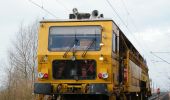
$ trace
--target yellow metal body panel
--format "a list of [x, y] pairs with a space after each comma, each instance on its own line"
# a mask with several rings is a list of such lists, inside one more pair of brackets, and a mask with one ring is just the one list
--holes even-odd
[[[112, 50], [112, 34], [114, 31], [118, 37], [119, 35], [119, 31], [117, 26], [110, 20], [103, 20], [99, 21], [69, 21], [62, 21], [56, 22], [58, 21], [52, 22], [42, 22], [40, 25], [39, 31], [38, 48], [38, 72], [48, 73], [48, 79], [38, 79], [37, 81], [40, 83], [49, 83], [53, 84], [54, 92], [55, 90], [59, 84], [64, 84], [61, 86], [65, 87], [69, 87], [67, 88], [71, 87], [67, 85], [70, 83], [78, 84], [82, 84], [76, 87], [79, 88], [79, 86], [83, 92], [87, 84], [96, 83], [106, 83], [108, 88], [108, 91], [113, 94], [114, 93], [119, 89], [122, 92], [140, 92], [140, 87], [138, 86], [133, 86], [132, 83], [132, 75], [131, 77], [132, 72], [131, 72], [129, 64], [130, 58], [130, 50], [127, 50], [126, 55], [126, 59], [124, 59], [124, 63], [127, 73], [126, 73], [128, 77], [124, 85], [123, 86], [123, 90], [120, 86], [118, 77], [120, 73], [119, 72], [119, 51], [116, 52], [118, 53], [113, 53]], [[52, 77], [52, 64], [53, 60], [70, 60], [72, 56], [72, 52], [68, 52], [68, 54], [66, 58], [63, 57], [65, 51], [61, 52], [57, 52], [49, 51], [48, 48], [48, 44], [49, 28], [53, 26], [102, 26], [101, 41], [104, 44], [99, 51], [88, 51], [85, 57], [81, 57], [84, 51], [77, 51], [75, 55], [76, 55], [76, 59], [82, 60], [85, 59], [92, 59], [96, 60], [97, 68], [96, 66], [96, 79], [90, 80], [61, 80], [57, 80]], [[143, 68], [141, 70], [145, 72], [141, 74], [141, 80], [146, 81], [146, 83], [149, 79], [147, 70], [143, 67], [147, 67], [142, 64]], [[99, 79], [97, 75], [101, 72], [107, 72], [109, 76], [107, 79]], [[103, 55], [104, 59], [103, 61], [99, 60], [99, 58], [101, 54]], [[115, 96], [110, 96], [110, 98], [115, 98]]]
[[[38, 48], [38, 72], [45, 72], [49, 74], [49, 78], [47, 79], [38, 79], [38, 82], [47, 83], [51, 83], [55, 85], [62, 83], [103, 83], [108, 83], [109, 90], [112, 91], [113, 89], [113, 70], [111, 57], [112, 47], [112, 42], [111, 44], [112, 38], [112, 26], [113, 22], [111, 21], [105, 21], [87, 22], [66, 22], [62, 21], [64, 22], [51, 22], [41, 23], [39, 31]], [[100, 51], [88, 51], [85, 57], [85, 58], [82, 57], [83, 51], [77, 51], [76, 54], [76, 59], [93, 59], [96, 60], [97, 66], [97, 74], [100, 72], [108, 72], [109, 76], [106, 80], [102, 79], [99, 79], [96, 74], [96, 79], [92, 80], [57, 80], [53, 79], [52, 74], [52, 64], [53, 60], [59, 59], [62, 60], [66, 60], [71, 59], [72, 54], [73, 53], [69, 52], [66, 58], [63, 58], [65, 51], [61, 52], [53, 52], [48, 50], [48, 42], [49, 28], [53, 26], [94, 26], [98, 25], [102, 27], [102, 35], [101, 39], [104, 46], [101, 47]], [[101, 54], [103, 55], [104, 59], [104, 61], [100, 61], [99, 58]], [[46, 61], [43, 62], [44, 56], [47, 56]], [[103, 38], [103, 36], [104, 35], [108, 38]]]
[[[141, 66], [136, 65], [136, 62], [135, 62], [131, 60], [133, 58], [130, 58], [130, 54], [132, 56], [129, 50], [127, 52], [127, 57], [125, 63], [126, 67], [128, 70], [128, 78], [127, 82], [125, 86], [125, 91], [128, 92], [139, 92], [141, 91], [140, 86], [140, 81], [142, 81], [146, 82], [147, 85], [149, 81], [149, 78], [147, 70], [144, 69], [148, 66], [144, 66], [144, 64], [141, 64]], [[147, 87], [148, 88], [150, 88], [148, 84]], [[137, 74], [139, 75], [134, 75]]]

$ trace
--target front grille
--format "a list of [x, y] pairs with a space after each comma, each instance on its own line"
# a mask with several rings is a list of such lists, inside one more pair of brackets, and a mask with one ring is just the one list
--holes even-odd
[[53, 78], [56, 79], [69, 79], [80, 80], [84, 80], [95, 79], [96, 77], [96, 61], [94, 60], [74, 60], [76, 61], [68, 60], [54, 60], [52, 65], [53, 69], [52, 68], [53, 72]]

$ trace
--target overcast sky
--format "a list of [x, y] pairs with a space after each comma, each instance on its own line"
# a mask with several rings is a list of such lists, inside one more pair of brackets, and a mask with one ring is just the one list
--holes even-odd
[[[161, 62], [163, 61], [157, 57], [158, 56], [170, 63], [170, 53], [155, 53], [155, 57], [150, 53], [151, 51], [156, 52], [170, 52], [170, 1], [168, 0], [109, 0], [123, 21], [124, 25], [122, 22], [111, 8], [107, 2], [107, 0], [31, 0], [51, 12], [55, 17], [44, 11], [31, 3], [27, 0], [1, 0], [0, 3], [0, 58], [1, 62], [6, 56], [7, 49], [11, 46], [11, 42], [15, 37], [15, 35], [18, 30], [19, 25], [22, 23], [29, 24], [35, 20], [44, 18], [47, 19], [57, 19], [55, 18], [68, 19], [68, 14], [72, 12], [72, 8], [76, 7], [81, 12], [90, 12], [95, 9], [99, 10], [100, 13], [103, 13], [105, 18], [111, 18], [115, 21], [125, 34], [132, 42], [135, 46], [146, 59], [148, 63], [150, 76], [154, 82], [156, 84], [164, 89], [168, 87], [169, 88], [168, 84], [170, 83], [170, 80], [167, 78], [170, 77], [170, 64], [165, 62]], [[126, 25], [128, 28], [127, 30]]]

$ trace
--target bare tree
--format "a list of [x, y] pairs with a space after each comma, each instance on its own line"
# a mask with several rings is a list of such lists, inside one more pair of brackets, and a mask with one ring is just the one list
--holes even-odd
[[[14, 61], [17, 66], [16, 66], [18, 69], [19, 70], [23, 73], [23, 77], [26, 79], [28, 79], [32, 78], [33, 79], [34, 67], [36, 65], [36, 61], [37, 45], [37, 24], [33, 24], [32, 26], [28, 26], [27, 28], [23, 28], [23, 25], [21, 25], [16, 41], [14, 43], [15, 52], [13, 49], [14, 57], [15, 57]], [[31, 77], [30, 76], [31, 74]]]
[[[37, 52], [37, 41], [38, 25], [36, 20], [33, 24], [26, 26], [25, 27], [22, 23], [20, 27], [19, 26], [19, 31], [17, 32], [17, 36], [15, 40], [13, 42], [8, 52], [8, 62], [6, 70], [7, 77], [6, 90], [5, 88], [6, 94], [6, 100], [12, 100], [10, 99], [17, 100], [28, 100], [32, 99], [33, 81], [34, 83], [35, 77], [35, 69], [37, 65], [37, 56], [36, 58]], [[2, 93], [1, 94], [2, 96]]]

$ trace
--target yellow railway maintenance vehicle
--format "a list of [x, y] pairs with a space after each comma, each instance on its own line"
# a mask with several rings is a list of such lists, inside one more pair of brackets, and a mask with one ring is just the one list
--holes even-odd
[[93, 10], [92, 14], [86, 13], [78, 13], [77, 9], [73, 9], [73, 14], [68, 15], [70, 19], [66, 20], [44, 20], [40, 22], [39, 34], [38, 45], [38, 78], [34, 85], [34, 93], [37, 94], [37, 100], [46, 100], [48, 97], [48, 100], [146, 100], [150, 95], [150, 85], [149, 81], [148, 68], [145, 60], [139, 53], [128, 39], [115, 23], [112, 19], [107, 19], [103, 18], [103, 14], [99, 15], [97, 10]]

